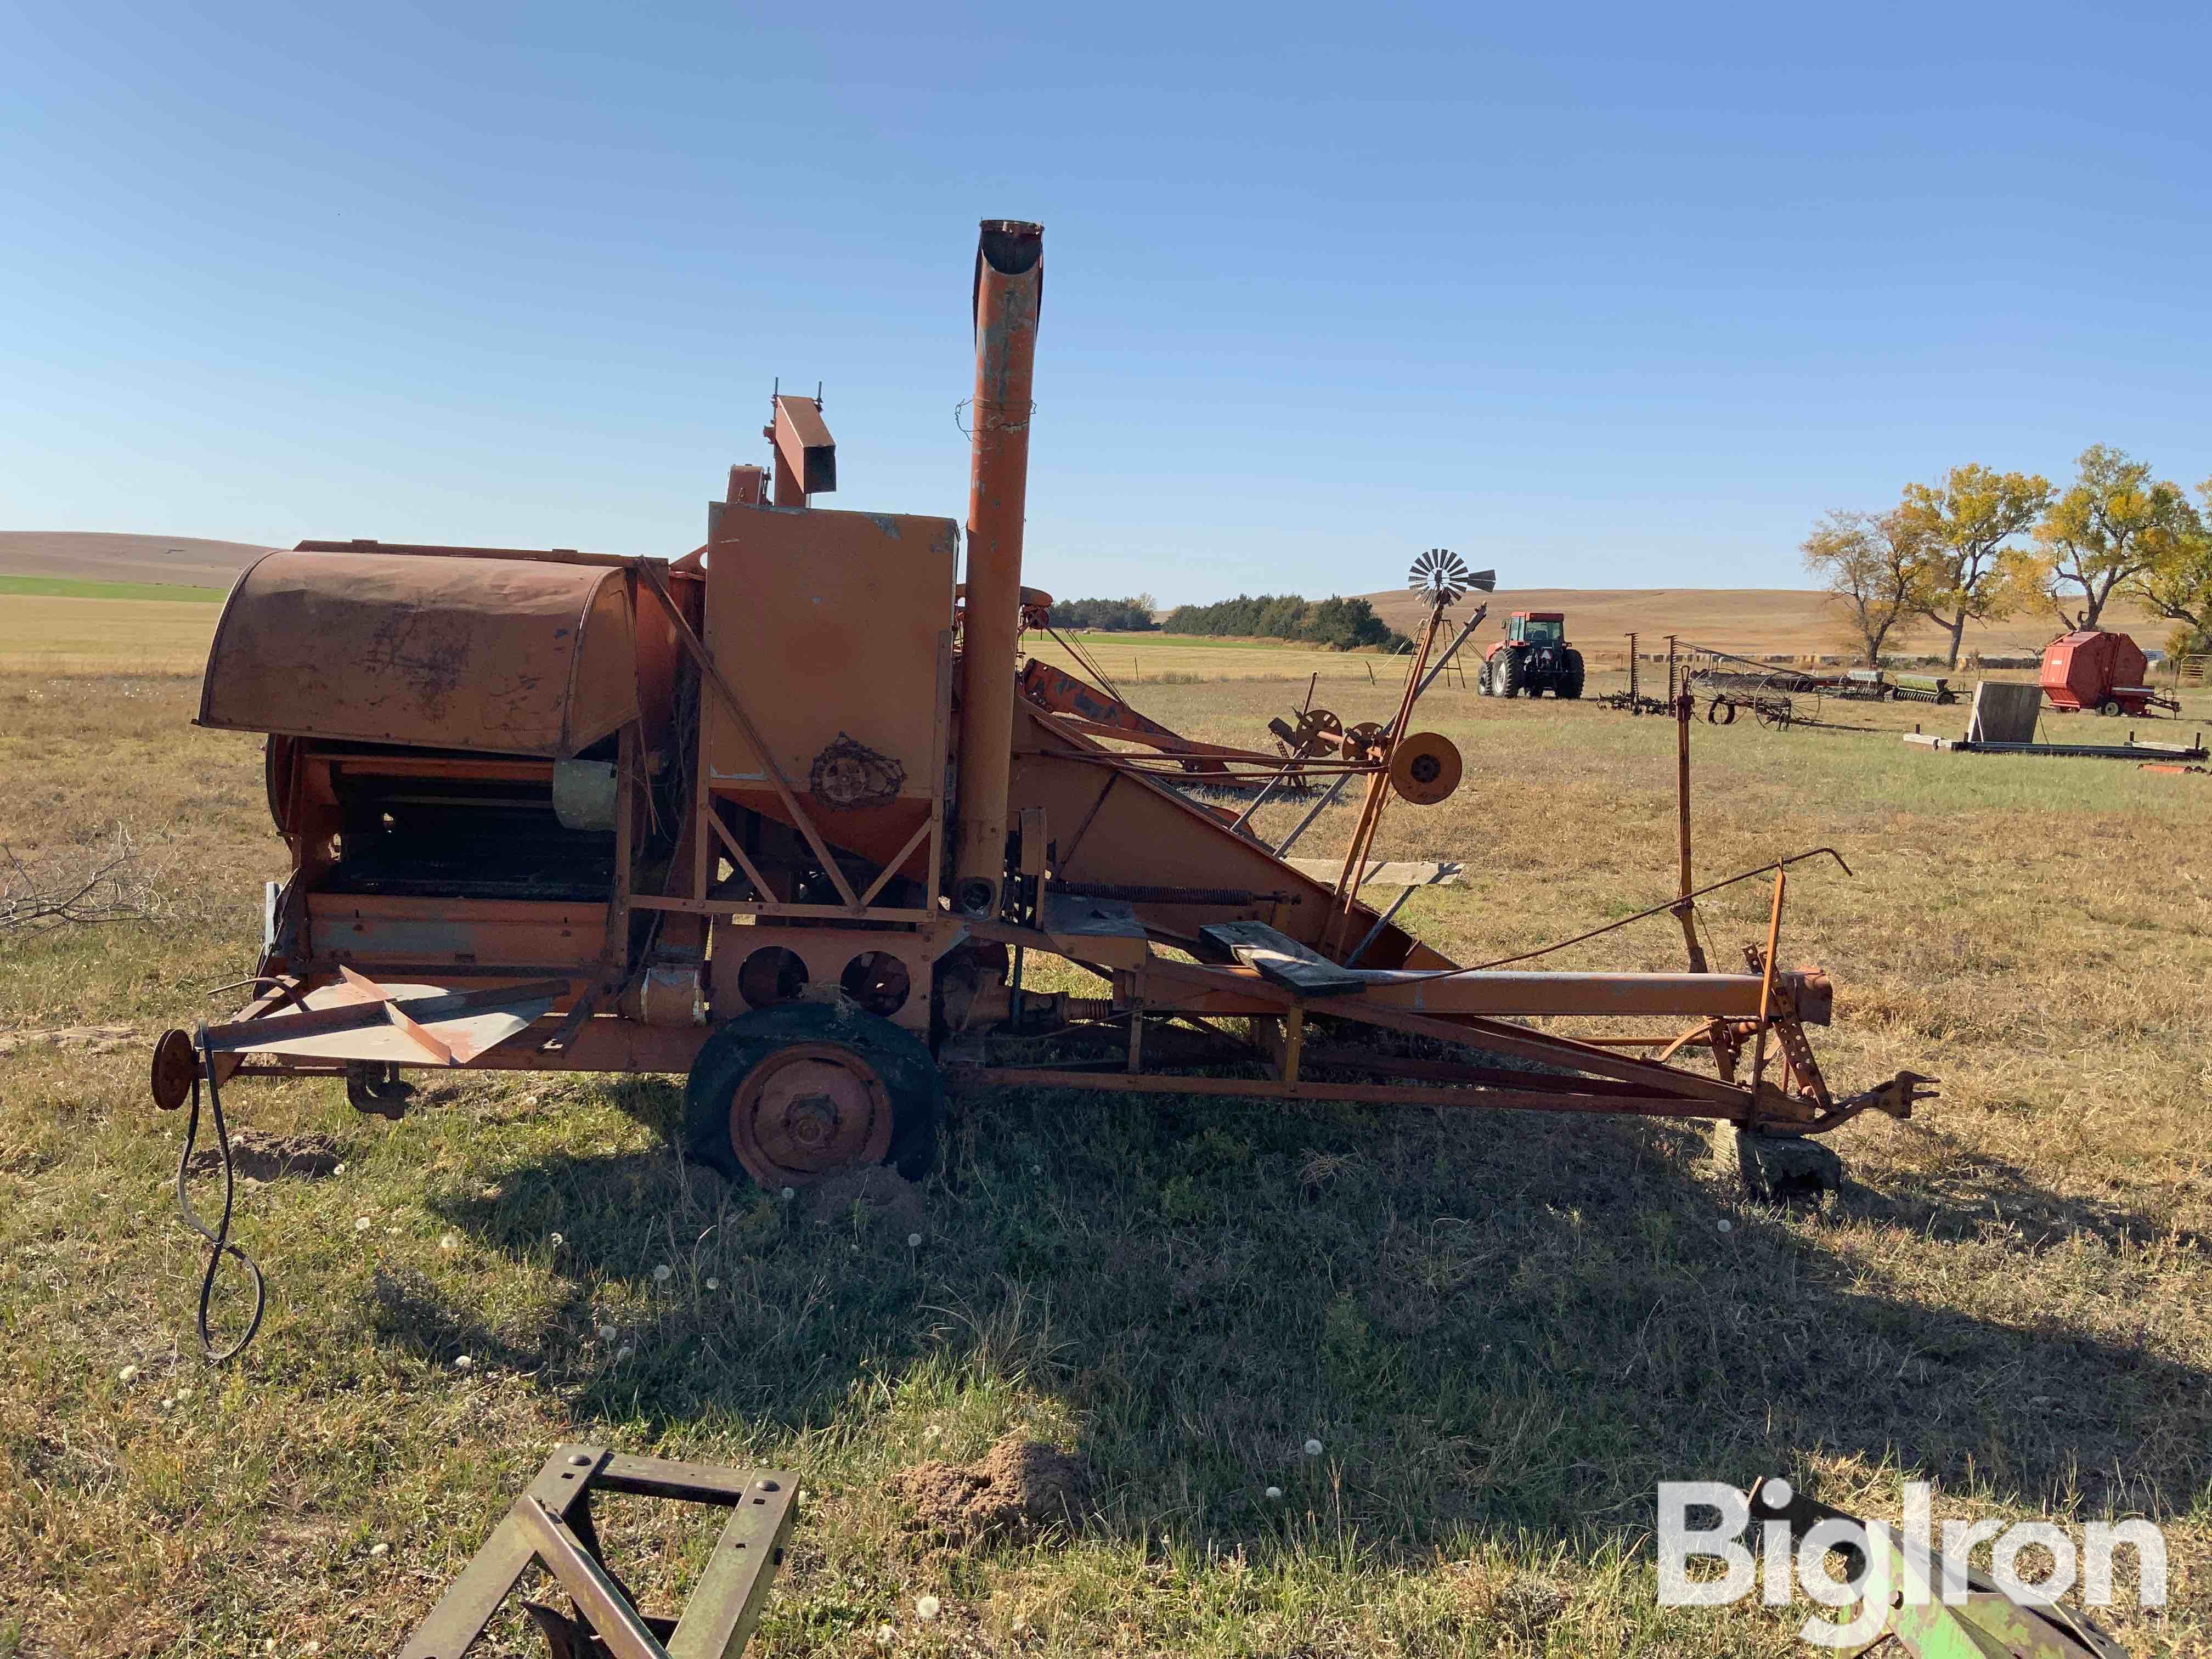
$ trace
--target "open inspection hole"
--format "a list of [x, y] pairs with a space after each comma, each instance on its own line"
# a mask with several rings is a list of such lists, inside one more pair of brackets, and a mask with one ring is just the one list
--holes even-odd
[[758, 948], [747, 956], [738, 970], [738, 987], [745, 1002], [753, 1008], [763, 1008], [796, 1000], [803, 994], [809, 981], [808, 969], [802, 957], [786, 947], [771, 945]]
[[893, 1017], [906, 1003], [912, 989], [909, 972], [905, 964], [894, 954], [880, 951], [867, 951], [854, 956], [843, 969], [840, 983], [843, 993], [862, 1009], [883, 1018]]

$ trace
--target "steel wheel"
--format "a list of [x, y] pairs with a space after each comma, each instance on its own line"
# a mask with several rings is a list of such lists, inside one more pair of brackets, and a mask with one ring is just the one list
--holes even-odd
[[890, 1092], [873, 1066], [859, 1053], [833, 1043], [802, 1043], [779, 1049], [756, 1065], [732, 1092], [728, 1110], [728, 1133], [732, 1150], [747, 1173], [763, 1187], [803, 1186], [850, 1167], [880, 1162], [890, 1146], [893, 1113]]
[[771, 1191], [817, 1181], [839, 1170], [886, 1161], [908, 1180], [920, 1181], [933, 1168], [943, 1103], [943, 1083], [930, 1050], [918, 1036], [842, 999], [836, 1006], [802, 1000], [754, 1011], [719, 1024], [695, 1058], [686, 1085], [683, 1139], [687, 1155], [736, 1182], [754, 1182]]

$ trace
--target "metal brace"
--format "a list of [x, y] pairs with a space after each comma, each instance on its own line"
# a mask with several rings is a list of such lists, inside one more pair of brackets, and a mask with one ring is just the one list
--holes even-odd
[[[400, 1659], [458, 1659], [478, 1638], [533, 1561], [542, 1564], [567, 1592], [576, 1610], [573, 1618], [536, 1602], [523, 1603], [546, 1638], [553, 1659], [736, 1659], [756, 1627], [795, 1516], [796, 1480], [791, 1474], [627, 1455], [587, 1443], [559, 1447], [402, 1650]], [[702, 1503], [732, 1511], [682, 1615], [675, 1620], [642, 1615], [628, 1589], [605, 1564], [590, 1505], [594, 1490]]]

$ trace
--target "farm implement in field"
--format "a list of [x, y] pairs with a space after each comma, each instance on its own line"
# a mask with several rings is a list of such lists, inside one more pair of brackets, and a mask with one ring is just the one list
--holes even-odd
[[[1284, 758], [1176, 743], [1018, 674], [1024, 501], [1043, 239], [1036, 225], [986, 222], [974, 267], [975, 379], [964, 574], [954, 520], [817, 507], [841, 478], [818, 401], [781, 393], [772, 400], [772, 466], [733, 466], [700, 548], [673, 560], [541, 550], [312, 540], [261, 558], [230, 592], [211, 646], [198, 723], [264, 736], [267, 801], [291, 866], [269, 890], [255, 996], [228, 1021], [162, 1039], [153, 1091], [165, 1109], [239, 1079], [328, 1075], [365, 1111], [399, 1115], [420, 1072], [545, 1070], [685, 1074], [687, 1150], [732, 1179], [793, 1187], [877, 1161], [926, 1172], [947, 1091], [1024, 1087], [1711, 1119], [1775, 1144], [1826, 1134], [1868, 1109], [1905, 1116], [1926, 1082], [1908, 1071], [1859, 1092], [1831, 1091], [1805, 1034], [1830, 1016], [1826, 975], [1779, 961], [1784, 870], [1770, 865], [1772, 921], [1741, 972], [1712, 971], [1696, 943], [1687, 859], [1662, 913], [1681, 918], [1692, 964], [1677, 973], [1540, 972], [1543, 946], [1474, 967], [1455, 963], [1358, 896], [1386, 815], [1447, 799], [1462, 778], [1458, 750], [1413, 721], [1464, 594], [1488, 580], [1437, 549], [1413, 572], [1426, 608], [1393, 719], [1347, 730], [1297, 762], [1358, 805], [1337, 879], [1303, 873], [1230, 814], [1180, 793], [1194, 761], [1258, 778], [1281, 772]], [[1036, 989], [1024, 977], [1046, 956], [1089, 971], [1096, 994]], [[1569, 1017], [1632, 1024], [1573, 1036], [1523, 1023]]]

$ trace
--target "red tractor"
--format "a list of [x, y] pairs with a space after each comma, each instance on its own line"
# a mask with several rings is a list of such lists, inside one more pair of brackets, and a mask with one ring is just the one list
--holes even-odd
[[1581, 654], [1565, 642], [1564, 613], [1519, 611], [1511, 615], [1505, 636], [1488, 647], [1477, 684], [1481, 695], [1510, 697], [1525, 693], [1534, 698], [1550, 690], [1558, 699], [1580, 699], [1584, 686], [1584, 665]]

